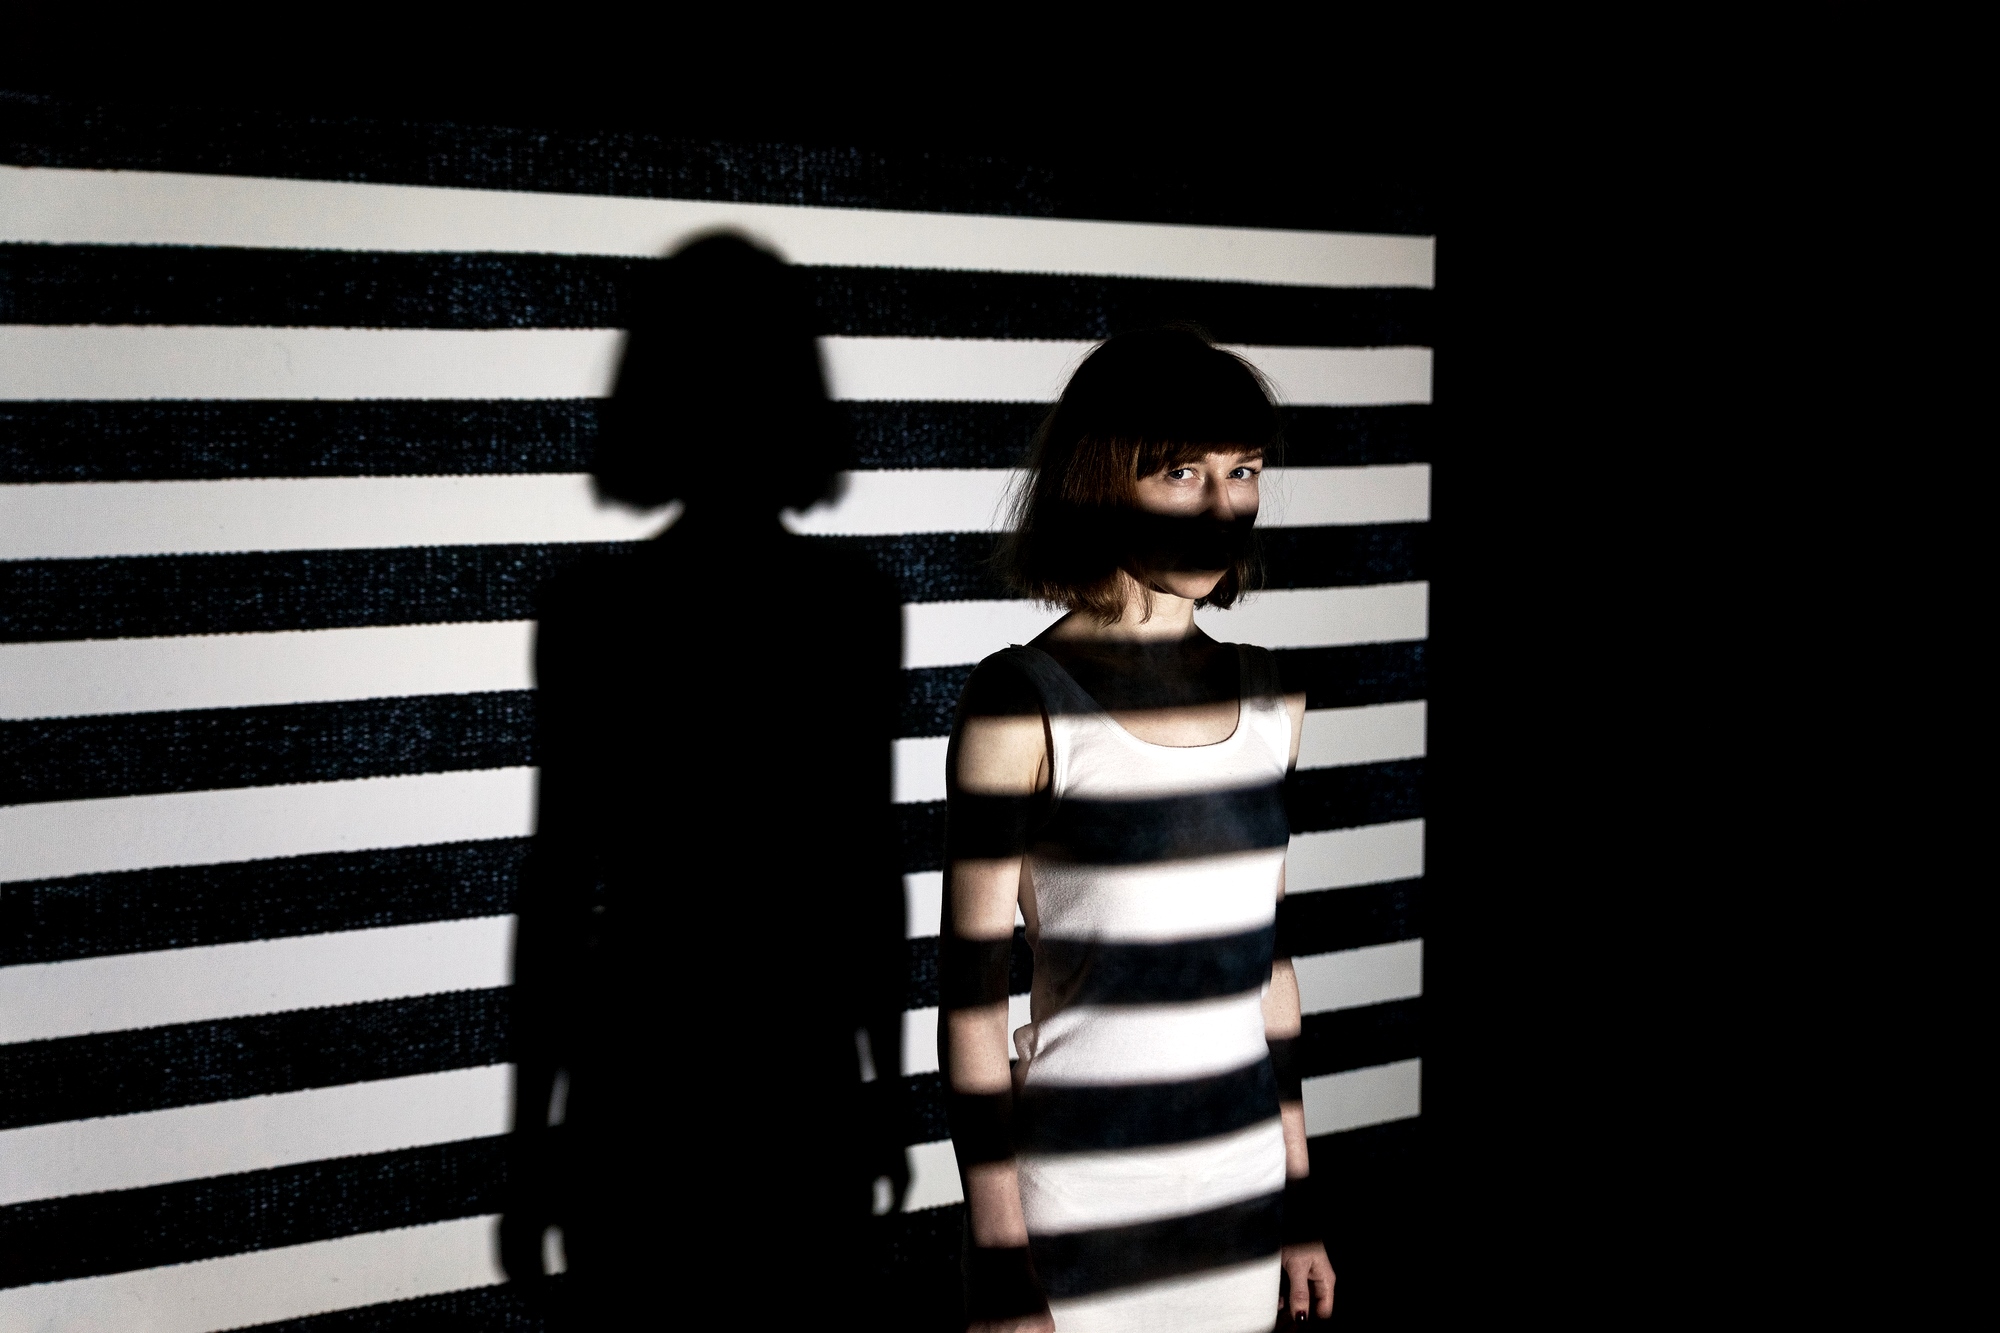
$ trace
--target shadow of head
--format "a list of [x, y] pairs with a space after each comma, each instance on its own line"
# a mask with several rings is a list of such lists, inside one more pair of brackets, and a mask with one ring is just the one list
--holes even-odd
[[715, 234], [695, 240], [643, 274], [630, 304], [628, 344], [603, 419], [593, 466], [599, 496], [643, 508], [681, 499], [691, 514], [771, 518], [782, 509], [804, 509], [833, 495], [844, 457], [815, 341], [812, 302], [802, 275], [765, 250], [734, 234]]

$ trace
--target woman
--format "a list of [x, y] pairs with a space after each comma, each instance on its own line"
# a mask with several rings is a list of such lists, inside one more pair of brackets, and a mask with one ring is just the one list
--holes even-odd
[[[947, 912], [941, 958], [940, 1056], [968, 1207], [967, 1316], [978, 1333], [1167, 1329], [1243, 1333], [1270, 1327], [1276, 1300], [1297, 1320], [1331, 1314], [1333, 1274], [1305, 1197], [1309, 1165], [1299, 1084], [1289, 1057], [1301, 1025], [1295, 976], [1273, 947], [1288, 831], [1281, 787], [1297, 754], [1305, 697], [1282, 695], [1270, 652], [1213, 641], [1194, 624], [1196, 606], [1227, 607], [1247, 585], [1260, 470], [1279, 423], [1255, 370], [1188, 329], [1113, 337], [1081, 365], [1040, 433], [1004, 563], [1020, 589], [1069, 613], [1031, 644], [988, 657], [968, 681], [951, 745]], [[1017, 911], [1034, 957], [1029, 1022], [1009, 1036], [1008, 979]]]

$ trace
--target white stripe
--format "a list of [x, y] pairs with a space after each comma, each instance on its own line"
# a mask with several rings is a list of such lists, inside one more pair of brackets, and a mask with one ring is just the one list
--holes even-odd
[[[1423, 639], [1427, 631], [1427, 583], [1416, 583], [1267, 591], [1254, 594], [1229, 610], [1203, 609], [1195, 612], [1198, 625], [1216, 638], [1276, 648], [1326, 646]], [[916, 668], [974, 663], [1007, 646], [1029, 642], [1062, 614], [1029, 601], [951, 601], [909, 604], [904, 607], [904, 667]]]
[[1424, 872], [1424, 820], [1417, 819], [1295, 835], [1290, 839], [1286, 872], [1286, 890], [1288, 894], [1335, 889], [1421, 877]]
[[[903, 1017], [904, 1048], [903, 1055], [903, 1074], [907, 1076], [938, 1072], [937, 1049], [938, 1008], [934, 1007], [905, 1010]], [[1008, 1002], [1008, 1026], [1010, 1032], [1030, 1022], [1029, 995], [1010, 995]]]
[[[587, 474], [489, 474], [442, 476], [259, 478], [183, 481], [0, 484], [0, 559], [81, 558], [248, 551], [382, 548], [493, 543], [553, 543], [644, 540], [666, 528], [679, 506], [644, 511], [596, 501]], [[847, 473], [839, 500], [784, 519], [791, 531], [812, 535], [889, 535], [920, 532], [990, 532], [1007, 528], [1007, 492], [1021, 473], [1005, 470], [925, 469]], [[1272, 470], [1274, 495], [1291, 486], [1297, 493], [1273, 507], [1266, 526], [1327, 524], [1421, 520], [1426, 517], [1427, 464], [1402, 467]], [[1386, 483], [1371, 474], [1398, 473]]]
[[912, 939], [940, 936], [943, 896], [943, 871], [930, 871], [903, 875], [906, 906], [906, 935]]
[[247, 1253], [163, 1267], [0, 1290], [0, 1327], [15, 1333], [74, 1333], [78, 1330], [117, 1330], [121, 1333], [206, 1333], [504, 1282], [496, 1263], [496, 1216], [482, 1216]]
[[1415, 522], [1429, 521], [1430, 512], [1431, 466], [1425, 463], [1347, 467], [1274, 467], [1265, 469], [1260, 478], [1259, 526], [1307, 526]]
[[842, 490], [836, 501], [785, 518], [785, 525], [791, 532], [812, 535], [891, 535], [907, 533], [1003, 531], [1007, 526], [1007, 496], [1021, 473], [1011, 469], [899, 469], [849, 472], [842, 478]]
[[510, 984], [513, 916], [494, 916], [0, 968], [0, 1044], [366, 1002]]
[[1309, 1136], [1340, 1132], [1419, 1116], [1421, 1109], [1421, 1060], [1413, 1059], [1302, 1080], [1306, 1131]]
[[963, 1191], [953, 1144], [949, 1139], [908, 1146], [905, 1157], [911, 1172], [911, 1180], [903, 1211], [911, 1212], [963, 1202]]
[[946, 798], [946, 773], [949, 736], [898, 739], [894, 743], [894, 799], [897, 803], [939, 801]]
[[1425, 756], [1427, 707], [1424, 700], [1336, 709], [1309, 710], [1305, 713], [1298, 764], [1303, 769], [1419, 758]]
[[1016, 1050], [1028, 1064], [1026, 1080], [1045, 1086], [1163, 1082], [1201, 1078], [1241, 1068], [1263, 1057], [1266, 1050], [1260, 995], [1255, 991], [1210, 999], [1167, 1004], [1077, 1005], [1060, 1011], [1016, 1038]]
[[1422, 940], [1411, 940], [1292, 958], [1299, 989], [1302, 1014], [1325, 1012], [1414, 998], [1422, 996]]
[[703, 232], [726, 228], [749, 232], [796, 263], [1110, 275], [1328, 286], [1433, 286], [1435, 241], [1425, 237], [929, 213], [125, 171], [0, 167], [0, 240], [68, 244], [144, 244], [395, 251], [479, 251], [656, 256]]
[[1188, 1276], [1117, 1288], [1085, 1297], [1050, 1300], [1051, 1310], [1060, 1333], [1126, 1333], [1137, 1328], [1156, 1333], [1263, 1333], [1274, 1323], [1281, 1259], [1275, 1256]]
[[[52, 326], [0, 325], [0, 400], [89, 399], [559, 399], [604, 397], [610, 388], [625, 335], [606, 329], [414, 329], [175, 326]], [[1051, 402], [1072, 368], [1096, 344], [1082, 341], [832, 337], [819, 339], [832, 396], [845, 400]], [[1341, 348], [1238, 347], [1266, 372], [1284, 400], [1295, 405], [1355, 405], [1429, 402], [1432, 352], [1422, 347]]]
[[1011, 644], [1025, 644], [1050, 626], [1063, 613], [1026, 600], [950, 601], [906, 604], [903, 608], [903, 666], [910, 669], [973, 663]]
[[1427, 635], [1428, 584], [1422, 582], [1353, 587], [1269, 590], [1252, 594], [1230, 609], [1199, 608], [1194, 615], [1201, 628], [1215, 638], [1274, 648], [1329, 646], [1425, 639]]
[[644, 511], [595, 501], [587, 474], [499, 474], [408, 477], [348, 477], [0, 485], [0, 559], [74, 558], [247, 551], [377, 548], [490, 543], [553, 543], [645, 540], [665, 528], [679, 508]]
[[368, 1154], [503, 1134], [511, 1128], [511, 1065], [495, 1065], [0, 1131], [0, 1205], [98, 1191], [130, 1189], [345, 1156]]
[[556, 399], [605, 396], [624, 340], [619, 330], [529, 329], [474, 330], [140, 326], [0, 326], [0, 399], [423, 399], [427, 398]]
[[533, 621], [507, 621], [148, 638], [0, 644], [0, 719], [253, 706], [532, 688]]
[[1034, 1235], [1064, 1234], [1187, 1216], [1280, 1192], [1286, 1180], [1286, 1155], [1281, 1122], [1274, 1113], [1270, 1119], [1228, 1134], [1162, 1146], [1070, 1153], [1022, 1153], [1018, 1159], [1029, 1230]]
[[517, 767], [305, 784], [107, 798], [0, 807], [0, 882], [174, 865], [201, 864], [529, 835], [533, 830], [534, 769]]
[[1081, 866], [1055, 861], [1036, 864], [1033, 874], [1041, 934], [1048, 938], [1084, 942], [1147, 944], [1206, 938], [1268, 928], [1272, 924], [1283, 851], [1275, 848], [1127, 866]]

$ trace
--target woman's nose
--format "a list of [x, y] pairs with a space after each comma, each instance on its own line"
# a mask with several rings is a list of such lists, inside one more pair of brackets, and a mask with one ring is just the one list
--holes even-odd
[[1206, 489], [1208, 502], [1205, 512], [1208, 516], [1224, 521], [1233, 520], [1237, 515], [1238, 506], [1225, 479], [1211, 479]]

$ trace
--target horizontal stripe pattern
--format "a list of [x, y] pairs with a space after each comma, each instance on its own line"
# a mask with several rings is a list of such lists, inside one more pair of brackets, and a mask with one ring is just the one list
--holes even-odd
[[36, 1201], [0, 1209], [0, 1244], [10, 1285], [56, 1281], [137, 1268], [152, 1267], [495, 1212], [504, 1191], [504, 1139], [492, 1137], [344, 1158], [338, 1158], [136, 1189]]
[[494, 1065], [141, 1113], [0, 1131], [0, 1207], [49, 1197], [135, 1188], [283, 1166], [329, 1157], [351, 1156], [502, 1134], [510, 1128], [512, 1066]]
[[0, 969], [0, 1043], [36, 1041], [132, 1028], [350, 1004], [431, 993], [499, 987], [510, 983], [513, 917], [491, 917], [84, 959]]
[[[602, 402], [592, 399], [559, 400], [245, 401], [110, 401], [0, 402], [0, 430], [10, 445], [0, 456], [0, 483], [187, 480], [252, 477], [469, 475], [584, 472], [590, 468], [600, 429]], [[835, 403], [833, 411], [856, 468], [1013, 468], [1021, 466], [1046, 404], [882, 401]], [[1432, 460], [1429, 419], [1424, 406], [1283, 407], [1283, 464], [1299, 467], [1389, 465]]]
[[[444, 694], [498, 693], [531, 689], [532, 621], [492, 621], [329, 629], [0, 643], [0, 721], [112, 714], [204, 710]], [[1278, 656], [1287, 689], [1305, 693], [1311, 711], [1417, 701], [1426, 689], [1421, 641], [1281, 651]], [[906, 671], [900, 724], [903, 736], [936, 740], [947, 733], [970, 665]], [[913, 775], [925, 764], [923, 746], [913, 747]]]
[[[1035, 1234], [1059, 1234], [1122, 1226], [1201, 1212], [1282, 1191], [1285, 1177], [1282, 1128], [1275, 1116], [1249, 1128], [1193, 1142], [1109, 1153], [1021, 1154], [1018, 1168], [1030, 1182], [1023, 1191], [1039, 1201], [1029, 1224]], [[1163, 1196], [1161, 1181], [1181, 1187]]]
[[[585, 473], [632, 283], [706, 202], [153, 173], [0, 168], [0, 345], [0, 661], [0, 1022], [0, 1224], [9, 1271], [0, 1305], [91, 1326], [172, 1319], [202, 1330], [382, 1304], [380, 1327], [495, 1314], [490, 1229], [508, 1070], [505, 948], [533, 809], [532, 598], [546, 578], [664, 522], [594, 504]], [[1395, 1128], [1415, 1112], [1419, 1019], [1431, 319], [1429, 239], [753, 205], [798, 246], [853, 459], [842, 500], [790, 520], [795, 529], [864, 553], [903, 590], [907, 648], [898, 773], [909, 924], [910, 1246], [955, 1244], [956, 1181], [935, 1060], [941, 738], [971, 662], [1040, 631], [1053, 613], [1008, 598], [988, 564], [1013, 467], [1069, 366], [1108, 331], [1192, 317], [1252, 356], [1287, 397], [1285, 450], [1267, 474], [1262, 537], [1271, 590], [1202, 621], [1212, 634], [1270, 645], [1312, 711], [1289, 801], [1292, 893], [1278, 910], [1279, 948], [1299, 960], [1307, 1013], [1298, 1053], [1316, 1145]], [[1135, 945], [1098, 1001], [1139, 1011], [1175, 945]], [[1113, 1116], [1129, 1132], [1186, 1134], [1199, 1106], [1136, 1103]], [[1009, 1026], [1024, 1026], [1032, 960], [1017, 934]], [[447, 1250], [423, 1238], [476, 1232], [453, 1291]], [[383, 1237], [409, 1237], [420, 1274], [380, 1262]], [[1023, 1121], [1060, 1140], [1064, 1117], [1044, 1106]], [[1064, 1091], [1142, 1098], [1153, 1084]]]
[[[523, 619], [535, 614], [535, 594], [545, 581], [595, 554], [630, 549], [591, 543], [221, 554], [0, 562], [0, 642], [228, 633]], [[1276, 646], [1340, 646], [1357, 643], [1410, 641], [1423, 638], [1425, 587], [1411, 577], [1423, 572], [1424, 543], [1408, 530], [1371, 528], [1275, 529], [1262, 538], [1270, 557], [1271, 581], [1343, 585], [1264, 591], [1215, 616], [1236, 615], [1236, 622], [1203, 619], [1216, 632], [1239, 623], [1238, 637], [1272, 636]], [[1006, 643], [1032, 638], [1057, 615], [1030, 602], [1008, 601], [990, 566], [993, 539], [985, 534], [911, 534], [897, 537], [815, 539], [848, 542], [898, 585], [905, 600], [906, 667], [969, 665]], [[952, 642], [987, 620], [996, 628], [961, 646]]]
[[1421, 1059], [1412, 1059], [1309, 1078], [1303, 1082], [1306, 1133], [1310, 1135], [1332, 1134], [1417, 1116], [1421, 1108]]
[[54, 802], [0, 808], [0, 881], [48, 878], [175, 865], [195, 865], [330, 852], [526, 836], [533, 832], [534, 773], [528, 768], [504, 768], [319, 783]]
[[1433, 283], [1434, 242], [1431, 238], [1073, 220], [732, 203], [690, 198], [635, 199], [609, 194], [573, 194], [357, 183], [154, 172], [0, 167], [0, 194], [9, 204], [0, 240], [46, 244], [260, 247], [388, 252], [467, 251], [530, 254], [658, 256], [711, 229], [741, 229], [776, 247], [793, 263], [1135, 276], [1212, 281], [1429, 288]]
[[150, 1333], [200, 1333], [495, 1284], [504, 1280], [495, 1260], [495, 1215], [485, 1215], [320, 1241], [262, 1249], [178, 1265], [0, 1290], [0, 1324], [26, 1330], [145, 1328]]
[[[443, 477], [347, 477], [0, 485], [0, 560], [55, 559], [229, 552], [646, 540], [668, 527], [678, 510], [639, 511], [595, 500], [589, 475], [579, 474], [497, 474]], [[890, 536], [937, 532], [995, 532], [1008, 528], [1007, 505], [1024, 474], [995, 469], [861, 471], [844, 475], [839, 498], [786, 518], [791, 531], [814, 536]], [[1419, 522], [1428, 519], [1429, 464], [1404, 464], [1361, 468], [1268, 470], [1266, 526], [1312, 527]]]
[[[437, 253], [397, 254], [154, 246], [0, 246], [0, 269], [11, 277], [0, 308], [4, 322], [35, 325], [156, 325], [471, 328], [624, 328], [633, 317], [654, 260], [541, 254]], [[1078, 340], [1190, 318], [1225, 342], [1249, 331], [1273, 344], [1406, 345], [1432, 342], [1430, 292], [1420, 289], [1359, 289], [1072, 275], [945, 272], [876, 267], [812, 266], [799, 268], [817, 333], [828, 335]]]
[[[1276, 1270], [1283, 1195], [1276, 1193], [1188, 1215], [1078, 1233], [1031, 1237], [1030, 1248], [1038, 1275], [1051, 1302], [1222, 1269], [1267, 1256], [1266, 1273]], [[1183, 1290], [1178, 1297], [1187, 1301], [1191, 1295]]]
[[[0, 324], [0, 400], [279, 399], [469, 398], [539, 400], [604, 397], [609, 394], [625, 335], [616, 329], [384, 329]], [[822, 337], [818, 343], [830, 393], [838, 400], [1050, 403], [1094, 342], [960, 338]], [[1427, 347], [1315, 347], [1247, 346], [1234, 348], [1264, 371], [1283, 403], [1302, 406], [1357, 406], [1429, 403], [1431, 395], [1431, 353]]]

